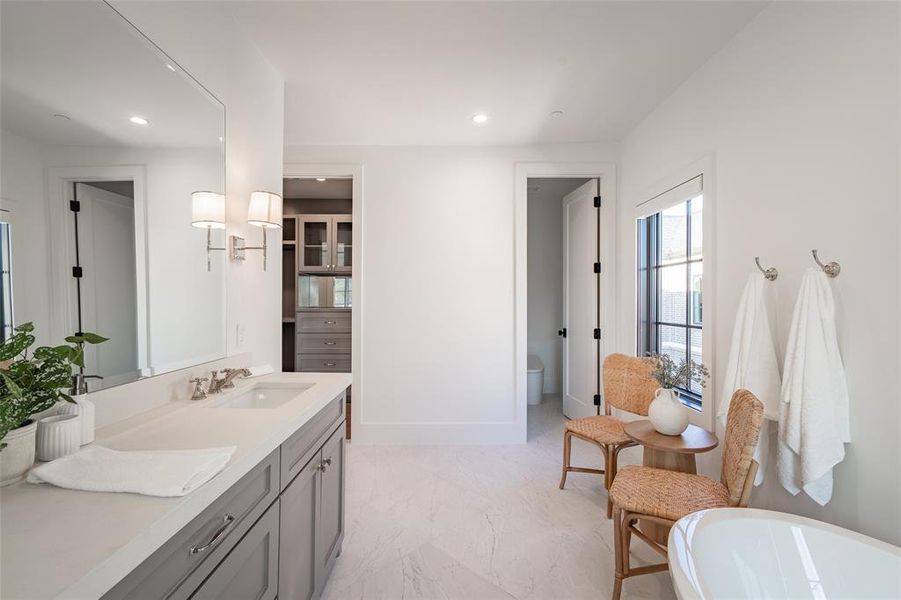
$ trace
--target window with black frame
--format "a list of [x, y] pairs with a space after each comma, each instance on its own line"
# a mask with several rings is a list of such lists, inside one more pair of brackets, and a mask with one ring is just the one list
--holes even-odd
[[[702, 363], [703, 298], [703, 200], [699, 178], [666, 193], [677, 202], [638, 220], [638, 353], [643, 356], [651, 352], [669, 355], [678, 363], [689, 358], [696, 363]], [[687, 387], [677, 388], [684, 403], [693, 408], [701, 409], [702, 389], [696, 382]]]

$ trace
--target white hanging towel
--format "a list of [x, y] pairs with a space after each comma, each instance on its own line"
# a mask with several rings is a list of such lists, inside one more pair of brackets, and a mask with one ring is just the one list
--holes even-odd
[[75, 453], [38, 466], [29, 472], [28, 481], [32, 483], [47, 483], [70, 489], [99, 492], [127, 492], [152, 496], [169, 497], [184, 496], [210, 480], [226, 466], [236, 448], [230, 447], [193, 450], [153, 451], [118, 451], [99, 446], [89, 446]]
[[821, 269], [811, 268], [806, 271], [795, 307], [786, 353], [781, 398], [777, 460], [780, 483], [794, 496], [802, 490], [820, 505], [825, 505], [831, 499], [833, 485], [832, 468], [844, 459], [844, 443], [850, 441], [849, 402], [846, 379], [837, 341], [834, 300], [827, 277]]
[[720, 422], [724, 427], [732, 395], [737, 389], [748, 389], [764, 404], [764, 417], [769, 420], [764, 422], [754, 456], [760, 467], [756, 474], [755, 485], [763, 484], [768, 459], [771, 427], [771, 422], [778, 419], [781, 382], [776, 352], [771, 330], [766, 297], [769, 283], [760, 272], [750, 274], [744, 289], [737, 312], [718, 415]]

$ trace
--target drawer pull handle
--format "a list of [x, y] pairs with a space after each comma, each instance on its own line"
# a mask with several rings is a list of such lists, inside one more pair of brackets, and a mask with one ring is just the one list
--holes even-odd
[[328, 320], [324, 321], [324, 324], [329, 325], [336, 325], [337, 323], [337, 321], [331, 320]]
[[337, 366], [337, 364], [333, 362], [326, 362], [323, 364], [327, 367], [333, 367]]
[[202, 553], [218, 545], [227, 534], [235, 522], [235, 517], [229, 514], [226, 514], [223, 519], [223, 523], [222, 524], [213, 535], [208, 543], [198, 546], [194, 546], [190, 548], [190, 554], [194, 555]]
[[337, 342], [333, 341], [323, 341], [324, 345], [329, 346], [335, 346]]

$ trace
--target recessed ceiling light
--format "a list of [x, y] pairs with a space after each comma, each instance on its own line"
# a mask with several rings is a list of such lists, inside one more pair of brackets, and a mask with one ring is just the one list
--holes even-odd
[[560, 110], [555, 110], [550, 113], [550, 117], [557, 118], [561, 117], [564, 115], [564, 111]]
[[482, 124], [488, 121], [488, 117], [486, 114], [482, 113], [477, 113], [479, 114], [475, 114], [472, 118], [473, 122], [477, 124]]
[[68, 121], [72, 119], [67, 115], [62, 113], [55, 113], [54, 112], [53, 117], [62, 119]]
[[319, 182], [324, 182], [328, 179], [324, 178], [323, 178], [319, 177], [321, 178], [316, 178], [316, 181]]
[[166, 66], [169, 70], [175, 72], [176, 70], [174, 66], [168, 63], [167, 62]]
[[137, 125], [148, 125], [149, 121], [146, 119], [142, 117], [138, 116], [133, 116], [129, 118], [130, 122]]

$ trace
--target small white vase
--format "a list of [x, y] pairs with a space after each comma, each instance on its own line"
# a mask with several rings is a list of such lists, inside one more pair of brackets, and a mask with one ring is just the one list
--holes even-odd
[[9, 431], [1, 441], [7, 445], [0, 452], [0, 487], [12, 484], [22, 480], [34, 462], [35, 456], [35, 439], [37, 423], [29, 419], [24, 426]]
[[65, 402], [59, 404], [58, 414], [74, 414], [81, 416], [81, 436], [80, 445], [85, 445], [94, 441], [95, 435], [95, 405], [83, 395], [73, 397], [75, 403]]
[[663, 388], [658, 388], [655, 394], [655, 399], [650, 403], [648, 415], [655, 430], [661, 434], [674, 436], [682, 434], [687, 428], [689, 424], [689, 415], [686, 408], [682, 405], [673, 389]]
[[38, 423], [36, 445], [36, 457], [42, 461], [51, 461], [75, 452], [80, 448], [82, 435], [80, 415], [74, 414], [61, 414], [41, 419]]

